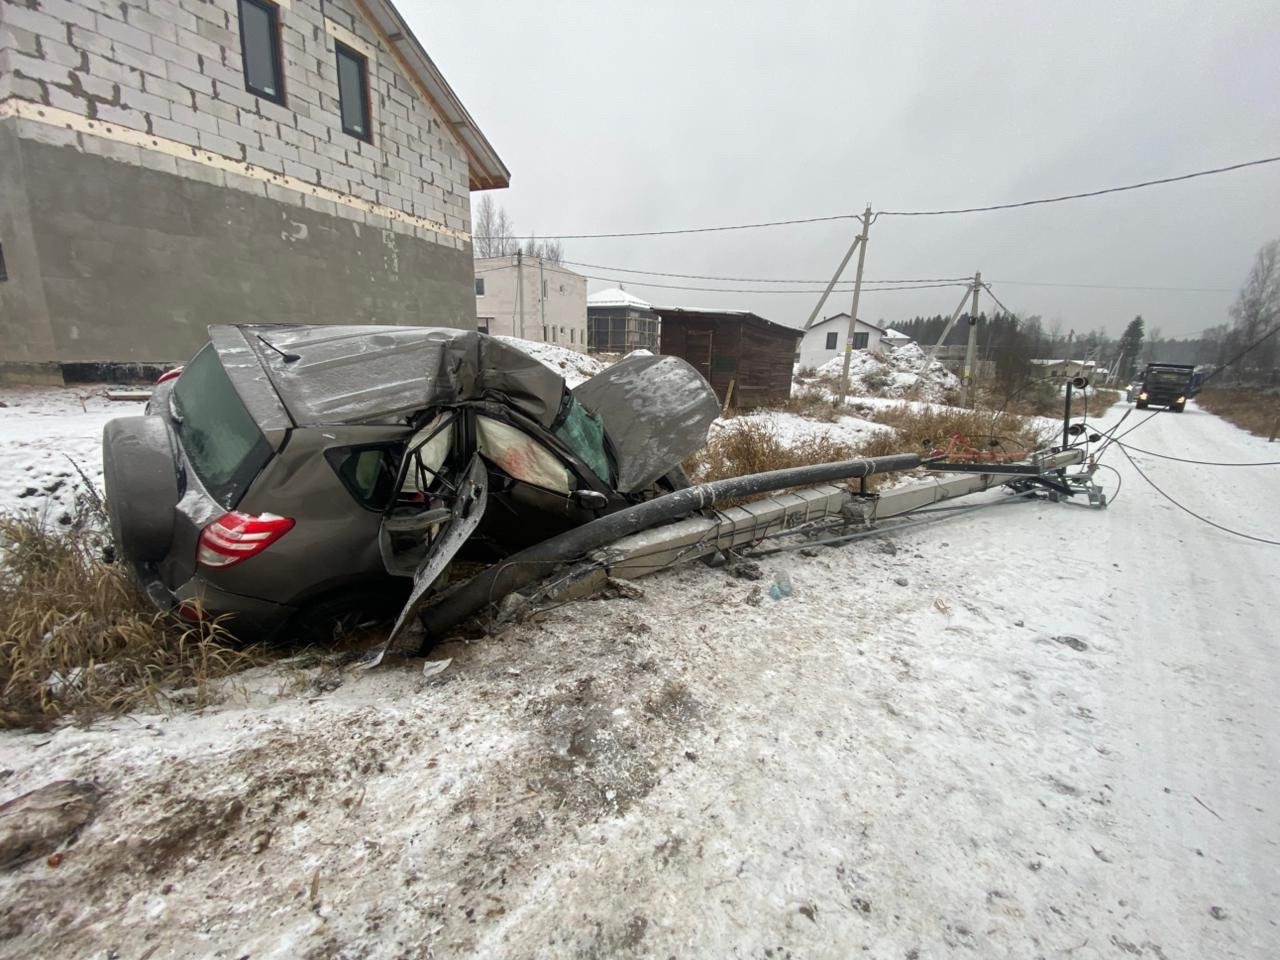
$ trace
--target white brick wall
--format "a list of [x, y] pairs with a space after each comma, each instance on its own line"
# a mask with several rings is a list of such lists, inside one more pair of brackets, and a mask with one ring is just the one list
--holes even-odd
[[[139, 131], [337, 191], [466, 233], [470, 231], [469, 174], [464, 152], [349, 0], [289, 0], [280, 8], [286, 107], [251, 95], [243, 85], [237, 0], [0, 0], [0, 99], [17, 98]], [[373, 145], [341, 132], [333, 35], [326, 28], [326, 17], [377, 55], [369, 60]], [[81, 133], [81, 149], [137, 162], [138, 147], [110, 148]], [[462, 240], [431, 233], [437, 241], [461, 247]], [[167, 168], [158, 158], [148, 165]], [[194, 164], [176, 164], [183, 173]]]

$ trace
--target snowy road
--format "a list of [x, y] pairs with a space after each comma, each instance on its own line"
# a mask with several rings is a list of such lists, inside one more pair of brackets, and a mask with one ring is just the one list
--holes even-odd
[[[223, 708], [38, 735], [0, 734], [1, 800], [61, 776], [95, 777], [108, 789], [105, 805], [57, 870], [38, 862], [0, 877], [0, 956], [299, 957], [866, 957], [1269, 958], [1280, 955], [1280, 720], [1280, 547], [1248, 543], [1209, 528], [1162, 501], [1114, 450], [1106, 459], [1125, 476], [1119, 499], [1105, 512], [1046, 502], [1013, 504], [902, 533], [894, 541], [765, 560], [768, 572], [788, 571], [797, 593], [774, 603], [760, 585], [698, 566], [644, 580], [645, 598], [570, 604], [494, 638], [440, 649], [455, 660], [441, 681], [424, 683], [413, 665], [372, 672], [258, 671]], [[1280, 539], [1280, 468], [1217, 469], [1135, 456], [1158, 484], [1223, 523]], [[1128, 439], [1150, 450], [1222, 460], [1280, 459], [1280, 450], [1191, 407], [1183, 416], [1160, 414]]]

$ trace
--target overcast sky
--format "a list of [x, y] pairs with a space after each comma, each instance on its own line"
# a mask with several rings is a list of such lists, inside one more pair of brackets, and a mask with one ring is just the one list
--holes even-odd
[[[808, 2], [524, 2], [399, 0], [411, 26], [512, 171], [512, 187], [495, 193], [523, 233], [590, 233], [717, 225], [887, 209], [926, 209], [1007, 202], [1110, 186], [1280, 154], [1280, 3], [984, 2], [980, 4]], [[1166, 335], [1192, 335], [1223, 320], [1260, 244], [1280, 235], [1280, 163], [1175, 185], [1027, 210], [934, 218], [882, 218], [871, 227], [866, 278], [959, 277], [980, 268], [1007, 306], [1083, 332], [1101, 326], [1114, 335], [1138, 312]], [[854, 220], [685, 237], [565, 241], [566, 259], [608, 266], [740, 277], [829, 277], [857, 229]], [[818, 296], [706, 292], [646, 288], [638, 275], [626, 288], [660, 305], [734, 307], [792, 324], [803, 323]], [[861, 317], [891, 323], [917, 314], [950, 313], [961, 291], [864, 292]], [[1215, 293], [1095, 290], [1017, 285], [1012, 281], [1223, 288]], [[824, 314], [847, 310], [849, 296], [834, 295]]]

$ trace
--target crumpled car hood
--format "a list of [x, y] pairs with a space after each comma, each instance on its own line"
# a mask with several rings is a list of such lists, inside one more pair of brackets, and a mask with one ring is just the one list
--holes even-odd
[[514, 346], [479, 332], [440, 328], [393, 326], [278, 325], [211, 326], [210, 336], [221, 355], [241, 339], [255, 354], [295, 423], [308, 425], [379, 422], [436, 405], [483, 399], [507, 403], [548, 428], [555, 419], [566, 389], [562, 376]]

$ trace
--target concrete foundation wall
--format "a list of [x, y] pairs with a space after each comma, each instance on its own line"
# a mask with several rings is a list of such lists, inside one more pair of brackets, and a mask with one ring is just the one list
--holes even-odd
[[24, 161], [20, 142], [7, 122], [0, 121], [0, 250], [3, 254], [7, 279], [0, 282], [0, 361], [30, 362], [38, 358], [51, 359], [56, 353], [49, 323], [25, 184]]
[[[0, 285], [1, 362], [173, 362], [185, 360], [204, 342], [208, 324], [241, 322], [396, 323], [474, 328], [475, 309], [469, 244], [460, 249], [253, 193], [145, 167], [0, 133], [0, 157], [18, 156], [21, 182], [3, 196], [24, 197], [32, 215], [0, 215], [10, 280]], [[11, 224], [17, 253], [23, 251], [22, 228], [28, 230], [35, 258], [10, 256]], [[1, 178], [12, 177], [13, 164], [3, 162]]]

